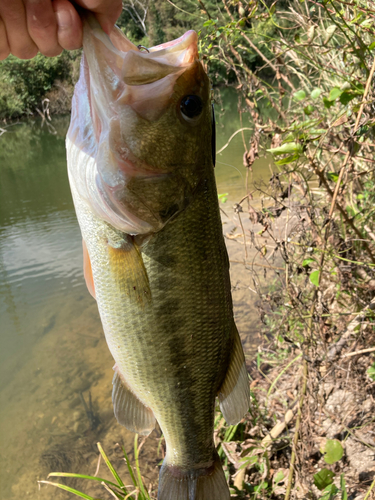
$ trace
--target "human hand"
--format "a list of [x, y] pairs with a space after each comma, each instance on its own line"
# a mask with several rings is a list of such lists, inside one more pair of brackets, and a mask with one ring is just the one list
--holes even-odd
[[[10, 53], [22, 59], [31, 59], [40, 51], [44, 56], [55, 56], [60, 54], [63, 49], [72, 50], [82, 46], [82, 22], [73, 2], [66, 0], [0, 0], [0, 60], [5, 59]], [[76, 0], [75, 3], [84, 8], [93, 12], [96, 16], [104, 31], [108, 34], [121, 12], [122, 4], [121, 0]]]

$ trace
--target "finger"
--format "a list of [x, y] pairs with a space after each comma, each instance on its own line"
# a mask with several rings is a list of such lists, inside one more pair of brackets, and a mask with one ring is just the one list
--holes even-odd
[[73, 6], [68, 0], [54, 0], [53, 7], [57, 21], [58, 27], [57, 35], [60, 46], [67, 50], [79, 49], [82, 45], [82, 24], [81, 19], [75, 8]]
[[27, 23], [29, 34], [43, 55], [51, 57], [61, 53], [62, 49], [58, 42], [57, 35], [57, 25], [55, 15], [50, 0], [23, 0], [26, 10]]
[[76, 3], [85, 8], [95, 13], [98, 20], [101, 26], [106, 33], [109, 34], [113, 26], [120, 15], [122, 10], [122, 0], [76, 0]]
[[7, 38], [5, 26], [1, 18], [0, 19], [0, 60], [3, 60], [7, 58], [10, 52], [10, 50]]
[[38, 48], [29, 35], [27, 27], [25, 9], [22, 0], [4, 1], [0, 0], [0, 16], [4, 22], [9, 48], [10, 52], [17, 57], [21, 59], [29, 59], [35, 56], [38, 52]]

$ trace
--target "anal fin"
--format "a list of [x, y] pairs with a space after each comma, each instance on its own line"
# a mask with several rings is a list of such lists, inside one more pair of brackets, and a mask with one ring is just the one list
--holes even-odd
[[218, 395], [220, 404], [220, 408], [227, 423], [234, 425], [240, 421], [248, 410], [250, 405], [250, 390], [248, 374], [246, 368], [245, 359], [241, 342], [236, 326], [234, 324], [233, 331], [233, 343], [229, 366], [226, 375], [226, 377], [219, 391]]
[[144, 435], [148, 435], [155, 428], [155, 418], [151, 409], [145, 406], [129, 388], [118, 370], [117, 365], [115, 365], [114, 368], [115, 372], [112, 383], [113, 385], [112, 394], [112, 398], [115, 416], [118, 422], [129, 430]]

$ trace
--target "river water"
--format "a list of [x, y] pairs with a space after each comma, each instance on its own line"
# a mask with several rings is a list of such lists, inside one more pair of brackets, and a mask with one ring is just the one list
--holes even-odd
[[[88, 293], [83, 279], [81, 237], [74, 210], [67, 178], [64, 141], [69, 119], [65, 117], [54, 118], [49, 128], [38, 119], [11, 126], [0, 138], [0, 446], [0, 499], [7, 500], [23, 498], [40, 499], [63, 499], [74, 498], [68, 493], [43, 484], [39, 490], [37, 480], [46, 478], [49, 471], [57, 470], [94, 474], [98, 453], [95, 445], [99, 440], [126, 478], [125, 468], [117, 443], [123, 444], [132, 458], [133, 435], [114, 421], [111, 399], [112, 360], [105, 342], [95, 302]], [[228, 193], [228, 200], [221, 206], [230, 217], [224, 217], [224, 232], [228, 233], [235, 222], [232, 205], [244, 195], [245, 170], [242, 164], [243, 145], [240, 133], [217, 159], [216, 173], [219, 194]], [[258, 343], [260, 323], [256, 309], [256, 298], [243, 279], [243, 266], [234, 263], [231, 268], [235, 314], [248, 361], [252, 357]], [[240, 126], [235, 95], [229, 90], [222, 94], [224, 99], [217, 107], [217, 149], [221, 148], [236, 129]], [[148, 483], [156, 483], [158, 466], [162, 456], [162, 449], [157, 452], [159, 434], [155, 430], [143, 446], [141, 454], [142, 471]], [[269, 178], [269, 162], [262, 159], [253, 164], [253, 179]], [[239, 241], [227, 239], [230, 259], [237, 262], [243, 258], [243, 247]], [[69, 481], [72, 485], [103, 499], [108, 494], [100, 487]], [[85, 410], [91, 397], [93, 413], [100, 425], [91, 425]], [[245, 114], [243, 125], [249, 127], [249, 121]], [[102, 465], [100, 475], [108, 477]], [[246, 142], [250, 137], [250, 131], [245, 131]]]

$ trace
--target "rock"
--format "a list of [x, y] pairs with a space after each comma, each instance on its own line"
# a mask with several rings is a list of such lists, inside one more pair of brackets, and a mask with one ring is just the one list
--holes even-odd
[[79, 434], [83, 433], [86, 429], [86, 425], [81, 421], [76, 421], [73, 426], [73, 430], [74, 432]]
[[335, 386], [331, 383], [322, 383], [319, 389], [319, 395], [321, 396], [325, 396], [323, 397], [328, 398]]
[[372, 400], [370, 397], [363, 402], [361, 406], [362, 410], [366, 413], [371, 411], [373, 405]]
[[80, 411], [75, 411], [73, 414], [73, 419], [75, 422], [82, 419], [83, 415], [84, 414]]
[[328, 439], [332, 439], [333, 438], [342, 431], [342, 426], [339, 425], [335, 423], [329, 418], [328, 418], [322, 422], [322, 426], [325, 432]]
[[346, 390], [339, 389], [331, 394], [328, 398], [325, 406], [329, 412], [335, 415], [341, 415], [349, 411], [355, 400], [354, 395]]
[[375, 471], [375, 455], [374, 451], [370, 449], [361, 443], [355, 440], [351, 437], [349, 437], [346, 442], [346, 451], [347, 457], [351, 467], [352, 467], [356, 470], [358, 474], [367, 473], [371, 471]]
[[90, 381], [86, 379], [84, 379], [77, 377], [71, 384], [71, 389], [74, 391], [79, 392], [83, 392], [90, 388]]
[[73, 398], [69, 403], [69, 408], [73, 409], [74, 408], [75, 408], [81, 404], [81, 401], [79, 397], [77, 396]]

